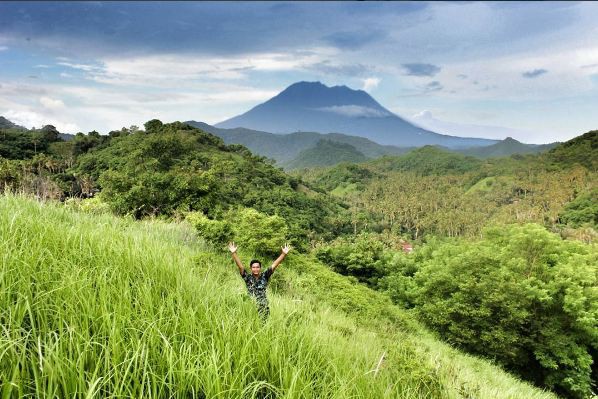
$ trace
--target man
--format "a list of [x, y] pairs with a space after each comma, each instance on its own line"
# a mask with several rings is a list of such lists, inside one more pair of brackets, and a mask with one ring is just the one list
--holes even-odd
[[243, 279], [247, 287], [249, 294], [254, 297], [258, 308], [258, 312], [261, 318], [265, 321], [269, 315], [268, 301], [266, 295], [266, 290], [270, 277], [292, 248], [287, 244], [281, 248], [281, 254], [274, 262], [264, 273], [260, 273], [261, 269], [261, 262], [257, 260], [251, 260], [250, 264], [251, 274], [247, 274], [237, 254], [237, 247], [234, 242], [230, 242], [228, 247]]

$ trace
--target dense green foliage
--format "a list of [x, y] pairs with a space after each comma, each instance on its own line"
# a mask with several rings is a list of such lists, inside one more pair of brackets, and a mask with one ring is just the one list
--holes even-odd
[[[443, 167], [435, 167], [437, 149], [429, 147], [398, 158], [386, 158], [361, 164], [309, 171], [301, 176], [348, 202], [356, 232], [363, 232], [352, 238], [341, 238], [317, 247], [316, 255], [335, 270], [388, 293], [395, 303], [415, 309], [419, 317], [446, 339], [468, 351], [490, 357], [533, 382], [572, 397], [587, 397], [597, 379], [590, 366], [596, 353], [596, 337], [588, 331], [596, 328], [596, 298], [596, 247], [563, 240], [545, 229], [588, 243], [596, 241], [596, 221], [598, 215], [595, 171], [586, 167], [594, 162], [596, 155], [586, 149], [592, 135], [585, 135], [567, 144], [565, 152], [557, 147], [558, 161], [552, 154], [520, 156], [483, 161], [462, 158], [462, 165], [454, 165], [459, 159], [445, 152], [438, 161]], [[531, 245], [530, 251], [548, 251], [550, 261], [537, 260], [539, 273], [523, 279], [518, 268], [528, 260], [514, 244]], [[396, 240], [402, 238], [415, 239], [417, 249], [414, 255], [402, 255]], [[460, 238], [450, 244], [439, 244], [433, 236]], [[578, 151], [588, 154], [583, 164], [578, 163]], [[572, 297], [566, 295], [578, 295], [579, 303], [571, 306]], [[519, 228], [509, 223], [537, 223]], [[541, 250], [532, 246], [545, 242]], [[485, 227], [499, 226], [484, 233]], [[566, 153], [576, 153], [571, 160]], [[510, 295], [509, 301], [500, 295]]]
[[307, 170], [302, 173], [303, 176], [308, 177], [315, 172], [314, 182], [317, 187], [321, 187], [325, 190], [332, 191], [340, 186], [355, 185], [355, 188], [363, 189], [365, 187], [365, 183], [367, 182], [377, 175], [368, 168], [357, 164], [349, 163], [342, 163], [329, 169], [325, 169], [323, 174], [316, 169], [311, 171]]
[[224, 257], [196, 240], [192, 231], [180, 225], [119, 219], [109, 215], [81, 215], [55, 205], [46, 205], [4, 196], [0, 200], [0, 239], [3, 256], [0, 265], [0, 390], [5, 398], [36, 397], [269, 398], [494, 398], [549, 399], [555, 396], [526, 386], [490, 364], [462, 354], [436, 341], [400, 310], [389, 304], [385, 296], [354, 284], [304, 256], [292, 255], [273, 277], [272, 312], [269, 322], [262, 326], [228, 255]]
[[[588, 221], [595, 217], [595, 210], [590, 203], [594, 203], [597, 172], [576, 161], [579, 153], [585, 154], [585, 165], [591, 165], [598, 156], [596, 152], [586, 151], [594, 134], [587, 134], [563, 144], [565, 151], [558, 147], [546, 154], [499, 158], [482, 161], [447, 152], [433, 147], [424, 147], [399, 157], [387, 157], [357, 165], [340, 165], [327, 169], [316, 169], [300, 174], [303, 178], [336, 195], [351, 205], [351, 215], [362, 215], [352, 220], [357, 230], [391, 231], [400, 234], [407, 234], [416, 239], [428, 235], [477, 237], [488, 223], [530, 222], [539, 223], [572, 237], [583, 236], [585, 241], [594, 235], [571, 231], [581, 226], [575, 219], [581, 217]], [[572, 217], [564, 207], [577, 197], [583, 204], [584, 211], [575, 208], [578, 215]], [[553, 152], [561, 155], [557, 163]], [[570, 159], [566, 157], [568, 153], [577, 154]]]
[[233, 241], [233, 233], [231, 223], [225, 220], [212, 220], [200, 212], [190, 212], [185, 215], [185, 220], [189, 222], [197, 231], [199, 235], [206, 240], [214, 244], [222, 246], [228, 242]]
[[330, 237], [349, 230], [349, 219], [339, 201], [329, 198], [326, 194], [313, 192], [297, 178], [289, 176], [262, 157], [254, 155], [241, 145], [225, 145], [220, 138], [179, 122], [164, 124], [157, 119], [145, 123], [145, 132], [133, 126], [102, 136], [94, 131], [86, 135], [79, 133], [67, 142], [62, 141], [53, 127], [49, 126], [38, 132], [15, 128], [0, 131], [10, 139], [2, 143], [6, 156], [0, 159], [0, 183], [3, 190], [28, 193], [44, 199], [64, 199], [68, 197], [91, 197], [98, 195], [117, 214], [128, 214], [137, 218], [152, 217], [183, 217], [186, 212], [201, 212], [213, 220], [221, 220], [229, 209], [240, 206], [254, 209], [270, 216], [279, 215], [290, 230], [293, 244], [301, 248], [307, 247], [311, 241], [319, 237]]
[[486, 231], [483, 239], [475, 242], [459, 241], [441, 244], [421, 255], [415, 268], [400, 267], [395, 275], [389, 275], [386, 286], [399, 301], [414, 306], [422, 320], [452, 343], [473, 353], [488, 356], [539, 385], [549, 387], [570, 397], [586, 398], [591, 389], [593, 355], [598, 348], [598, 248], [571, 241], [566, 241], [536, 225], [528, 225], [493, 228]]
[[3, 128], [0, 132], [0, 157], [11, 159], [22, 159], [31, 158], [39, 153], [47, 152], [50, 144], [59, 140], [59, 133], [54, 126], [48, 125], [40, 129], [31, 131], [17, 127], [7, 128]]
[[598, 248], [563, 239], [538, 225], [529, 224], [496, 227], [485, 230], [483, 239], [474, 241], [460, 239], [447, 242], [434, 240], [423, 246], [414, 255], [392, 250], [392, 244], [382, 237], [363, 233], [351, 240], [344, 239], [318, 248], [315, 255], [335, 270], [388, 293], [395, 303], [415, 310], [420, 319], [449, 342], [469, 352], [488, 357], [538, 385], [548, 387], [569, 397], [585, 398], [591, 392], [593, 375], [593, 356], [598, 348]]
[[574, 227], [578, 227], [586, 225], [598, 230], [598, 188], [595, 188], [590, 191], [580, 195], [565, 206], [560, 216], [562, 223], [570, 225]]
[[426, 146], [413, 150], [402, 156], [396, 157], [387, 156], [371, 162], [371, 164], [387, 171], [409, 171], [423, 176], [432, 175], [444, 175], [454, 173], [462, 173], [474, 170], [480, 167], [482, 162], [475, 158], [454, 153], [432, 146]]
[[276, 256], [280, 251], [281, 243], [286, 242], [289, 238], [288, 228], [284, 220], [278, 215], [269, 216], [250, 208], [235, 208], [226, 212], [224, 220], [212, 220], [198, 212], [187, 213], [186, 220], [192, 224], [202, 238], [222, 248], [228, 242], [233, 241], [242, 242], [244, 247], [248, 250], [259, 255], [268, 256]]
[[356, 277], [360, 282], [365, 283], [372, 287], [376, 287], [379, 278], [383, 277], [387, 272], [387, 268], [391, 261], [392, 255], [382, 241], [368, 233], [363, 233], [357, 236], [337, 239], [331, 245], [322, 245], [316, 249], [315, 254], [318, 259], [331, 267], [337, 272], [344, 275]]
[[64, 199], [68, 197], [91, 197], [98, 195], [117, 214], [128, 214], [137, 218], [150, 217], [183, 217], [186, 212], [201, 212], [213, 220], [221, 220], [229, 209], [240, 206], [254, 209], [270, 216], [279, 215], [290, 230], [293, 244], [301, 248], [307, 247], [311, 241], [319, 237], [330, 237], [349, 230], [349, 219], [340, 203], [324, 194], [312, 191], [298, 179], [287, 175], [263, 157], [253, 155], [242, 145], [225, 145], [220, 138], [179, 122], [164, 124], [157, 119], [146, 122], [145, 132], [134, 126], [111, 132], [107, 137], [93, 131], [86, 135], [79, 133], [67, 142], [62, 141], [53, 127], [46, 127], [39, 132], [15, 129], [0, 132], [14, 139], [3, 142], [9, 159], [0, 158], [0, 182], [3, 190], [28, 193], [45, 199]]
[[558, 146], [551, 150], [546, 154], [545, 158], [554, 164], [555, 167], [562, 167], [577, 164], [582, 165], [595, 172], [598, 171], [598, 130], [593, 130], [566, 142]]

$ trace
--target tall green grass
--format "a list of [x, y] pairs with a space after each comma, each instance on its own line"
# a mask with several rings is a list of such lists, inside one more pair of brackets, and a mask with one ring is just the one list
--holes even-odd
[[334, 299], [352, 284], [298, 256], [273, 282], [271, 297], [272, 314], [268, 323], [262, 324], [229, 258], [198, 241], [186, 226], [154, 221], [141, 223], [108, 215], [88, 215], [18, 197], [0, 197], [0, 393], [2, 398], [32, 397], [47, 398], [86, 397], [199, 398], [549, 398], [553, 396], [527, 386], [484, 361], [463, 355], [440, 343], [393, 306], [380, 315], [361, 312], [370, 303], [384, 302], [377, 294], [355, 287], [354, 303], [341, 308]]

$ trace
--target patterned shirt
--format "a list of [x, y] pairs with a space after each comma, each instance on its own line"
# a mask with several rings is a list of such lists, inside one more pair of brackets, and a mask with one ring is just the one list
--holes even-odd
[[266, 289], [269, 281], [274, 271], [270, 266], [265, 272], [260, 274], [256, 279], [252, 274], [248, 273], [244, 270], [240, 273], [246, 285], [250, 296], [254, 297], [260, 307], [268, 307], [268, 301], [266, 295]]

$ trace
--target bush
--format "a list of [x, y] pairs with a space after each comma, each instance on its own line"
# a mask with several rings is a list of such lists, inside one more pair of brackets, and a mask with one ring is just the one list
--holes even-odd
[[319, 247], [315, 253], [318, 259], [332, 268], [337, 272], [344, 275], [356, 277], [359, 281], [367, 284], [373, 287], [377, 287], [378, 279], [386, 274], [391, 264], [393, 256], [386, 246], [372, 234], [362, 233], [354, 238], [342, 238], [338, 239], [330, 245], [324, 245]]
[[232, 225], [232, 229], [234, 233], [234, 238], [243, 248], [260, 255], [271, 256], [279, 254], [281, 246], [287, 241], [288, 233], [288, 229], [284, 219], [278, 215], [269, 216], [250, 208], [237, 208], [226, 213], [226, 217]]
[[598, 189], [594, 189], [589, 192], [580, 195], [564, 207], [563, 211], [560, 215], [560, 219], [563, 223], [571, 226], [575, 228], [583, 226], [598, 228], [598, 203], [596, 199], [598, 196]]
[[93, 214], [97, 214], [110, 213], [110, 208], [109, 204], [101, 201], [99, 197], [94, 197], [92, 198], [86, 199], [68, 198], [65, 202], [66, 206], [75, 210]]
[[233, 239], [233, 232], [230, 223], [225, 221], [211, 220], [200, 212], [191, 212], [186, 215], [185, 219], [192, 224], [194, 228], [198, 231], [198, 234], [207, 240], [219, 245], [224, 244]]

